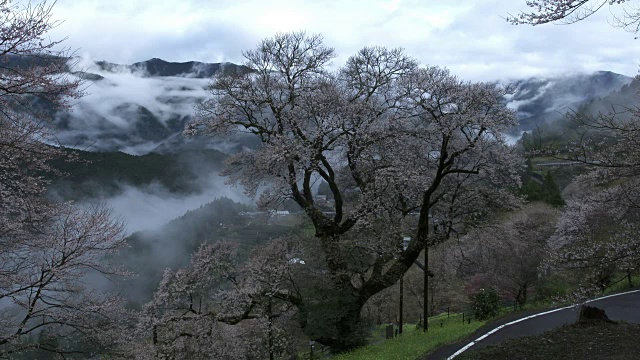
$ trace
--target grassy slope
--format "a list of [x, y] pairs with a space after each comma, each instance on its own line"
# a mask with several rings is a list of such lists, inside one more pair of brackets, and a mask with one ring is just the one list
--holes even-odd
[[[455, 342], [464, 338], [486, 324], [487, 322], [472, 321], [471, 324], [462, 324], [461, 314], [452, 315], [450, 319], [446, 320], [446, 313], [429, 319], [430, 329], [428, 333], [417, 330], [411, 325], [405, 325], [405, 332], [401, 337], [366, 346], [347, 354], [339, 355], [331, 358], [337, 360], [383, 360], [390, 359], [394, 360], [415, 359], [431, 352], [441, 346]], [[531, 302], [525, 307], [515, 312], [524, 312], [534, 310], [544, 311], [560, 305], [559, 303], [543, 302]], [[629, 289], [626, 282], [618, 282], [604, 292], [608, 294]], [[501, 310], [499, 317], [490, 321], [495, 321], [500, 318], [514, 314], [513, 307], [506, 307]], [[640, 284], [640, 276], [634, 276], [632, 280], [634, 284]], [[501, 359], [510, 357], [494, 357], [491, 359]], [[375, 335], [379, 336], [377, 330]], [[443, 326], [439, 327], [442, 322]]]
[[448, 320], [445, 314], [429, 318], [430, 327], [429, 331], [425, 333], [411, 325], [406, 325], [403, 335], [397, 337], [377, 344], [366, 346], [349, 353], [336, 356], [331, 358], [337, 360], [396, 360], [415, 359], [424, 354], [433, 350], [442, 345], [454, 342], [472, 333], [486, 323], [483, 321], [472, 321], [470, 324], [466, 323], [462, 324], [462, 315], [458, 314], [452, 315]]

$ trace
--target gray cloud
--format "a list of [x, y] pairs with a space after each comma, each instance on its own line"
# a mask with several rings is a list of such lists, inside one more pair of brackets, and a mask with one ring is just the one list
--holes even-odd
[[77, 65], [86, 71], [103, 76], [104, 80], [91, 83], [85, 88], [86, 95], [79, 99], [74, 105], [74, 111], [78, 112], [77, 116], [81, 117], [83, 111], [94, 111], [117, 126], [128, 126], [128, 119], [124, 119], [113, 112], [113, 108], [128, 103], [132, 103], [143, 106], [159, 117], [162, 121], [166, 121], [175, 113], [185, 116], [193, 114], [194, 105], [197, 100], [207, 97], [208, 93], [204, 88], [210, 83], [210, 79], [200, 79], [184, 77], [143, 77], [138, 74], [125, 71], [118, 73], [107, 72], [99, 70], [90, 60], [85, 59]]
[[211, 80], [185, 77], [144, 77], [145, 68], [134, 73], [124, 68], [118, 72], [104, 71], [97, 67], [92, 58], [84, 57], [77, 62], [76, 68], [102, 76], [102, 80], [84, 83], [85, 96], [73, 101], [73, 111], [58, 114], [58, 123], [61, 130], [57, 135], [61, 143], [67, 146], [97, 150], [119, 150], [132, 154], [141, 154], [149, 152], [170, 134], [181, 131], [182, 124], [186, 118], [193, 115], [195, 103], [209, 95], [205, 89]]
[[424, 63], [448, 67], [463, 78], [473, 80], [490, 80], [538, 75], [554, 75], [570, 70], [588, 71], [609, 70], [635, 76], [640, 58], [640, 49], [633, 45], [633, 36], [609, 25], [611, 14], [605, 10], [581, 23], [570, 26], [511, 26], [502, 17], [526, 9], [525, 0], [465, 0], [457, 1], [437, 0], [428, 2], [416, 0], [334, 1], [310, 1], [277, 0], [266, 2], [254, 0], [234, 1], [219, 1], [187, 0], [178, 2], [166, 0], [142, 1], [113, 0], [108, 2], [93, 0], [58, 0], [55, 16], [66, 21], [53, 32], [57, 37], [70, 36], [66, 45], [97, 58], [115, 62], [130, 63], [158, 57], [171, 61], [242, 62], [241, 52], [254, 46], [262, 39], [280, 31], [304, 30], [323, 33], [329, 45], [334, 46], [340, 55], [335, 64], [340, 64], [361, 47], [368, 45], [400, 46]]

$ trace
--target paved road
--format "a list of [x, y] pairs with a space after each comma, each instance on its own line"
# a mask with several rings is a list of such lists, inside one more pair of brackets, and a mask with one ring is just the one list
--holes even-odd
[[[481, 328], [471, 339], [443, 347], [423, 359], [426, 360], [436, 360], [452, 358], [455, 353], [466, 347], [469, 351], [501, 342], [508, 339], [524, 336], [538, 335], [551, 329], [576, 322], [579, 306], [545, 312], [518, 314], [501, 320], [485, 328]], [[613, 295], [590, 301], [589, 305], [604, 309], [611, 320], [622, 320], [632, 323], [640, 323], [640, 289], [633, 292]]]

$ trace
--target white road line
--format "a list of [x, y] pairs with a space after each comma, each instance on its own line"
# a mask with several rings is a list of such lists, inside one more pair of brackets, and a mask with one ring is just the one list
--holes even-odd
[[[578, 306], [579, 304], [572, 305], [536, 314], [515, 320], [497, 327], [494, 329], [474, 340], [469, 343], [446, 359], [449, 360], [454, 359], [454, 358], [467, 350], [478, 342], [484, 339], [503, 328], [507, 326], [540, 316], [567, 309], [569, 309]], [[640, 290], [635, 290], [626, 292], [610, 295], [586, 301], [585, 303], [587, 303], [617, 296], [640, 292]]]

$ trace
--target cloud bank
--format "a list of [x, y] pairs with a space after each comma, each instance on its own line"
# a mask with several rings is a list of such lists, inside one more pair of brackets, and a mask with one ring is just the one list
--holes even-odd
[[[267, 2], [255, 0], [221, 1], [187, 0], [178, 2], [166, 0], [143, 0], [139, 1], [59, 0], [55, 8], [56, 17], [65, 20], [52, 34], [58, 38], [70, 36], [64, 44], [96, 58], [122, 63], [131, 63], [157, 57], [172, 61], [243, 62], [242, 50], [253, 48], [260, 40], [278, 32], [301, 30], [324, 34], [327, 44], [335, 47], [340, 56], [334, 64], [339, 65], [362, 46], [379, 45], [404, 48], [424, 64], [447, 66], [456, 74], [467, 80], [491, 80], [537, 76], [551, 76], [572, 71], [592, 72], [598, 70], [608, 70], [632, 76], [637, 73], [640, 50], [633, 42], [633, 35], [609, 26], [612, 14], [606, 9], [584, 21], [570, 26], [511, 26], [503, 17], [527, 9], [524, 0], [475, 0], [447, 1], [394, 0], [346, 1], [276, 0]], [[624, 9], [619, 6], [609, 8], [614, 13]]]
[[57, 123], [61, 131], [57, 134], [61, 143], [68, 146], [91, 150], [118, 150], [133, 154], [143, 154], [152, 150], [170, 135], [180, 132], [188, 119], [193, 115], [195, 103], [207, 97], [206, 86], [210, 83], [210, 79], [203, 79], [187, 77], [144, 77], [145, 70], [141, 68], [134, 72], [124, 68], [106, 71], [97, 66], [93, 60], [85, 57], [80, 59], [74, 69], [99, 76], [101, 80], [85, 82], [84, 90], [85, 96], [73, 102], [73, 110], [69, 113], [65, 112], [57, 114]]

